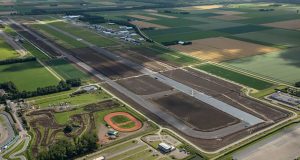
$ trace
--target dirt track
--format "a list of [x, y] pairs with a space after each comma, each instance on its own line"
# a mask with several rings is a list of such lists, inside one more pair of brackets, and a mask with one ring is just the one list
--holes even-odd
[[[142, 123], [134, 117], [128, 113], [126, 112], [114, 112], [109, 114], [108, 114], [104, 117], [104, 121], [113, 128], [118, 131], [123, 132], [131, 132], [139, 130], [141, 127], [142, 129]], [[130, 121], [130, 122], [134, 122], [135, 124], [135, 126], [131, 128], [122, 128], [119, 124], [115, 124], [111, 119], [116, 116], [118, 115], [121, 115], [126, 117], [131, 120]]]

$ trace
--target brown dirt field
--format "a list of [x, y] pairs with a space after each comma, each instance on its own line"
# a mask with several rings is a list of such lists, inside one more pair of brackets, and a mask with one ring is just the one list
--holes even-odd
[[201, 6], [197, 6], [187, 7], [183, 7], [177, 9], [188, 11], [199, 10], [203, 10], [214, 9], [221, 8], [224, 6], [222, 5], [203, 5]]
[[72, 49], [71, 51], [74, 56], [92, 67], [101, 73], [112, 79], [114, 79], [125, 78], [139, 75], [141, 73], [119, 62], [114, 61], [100, 54], [89, 48], [81, 48], [79, 49]]
[[131, 21], [130, 23], [135, 25], [142, 29], [145, 28], [152, 28], [153, 27], [154, 28], [163, 29], [170, 28], [166, 26], [165, 26], [152, 23], [148, 22], [138, 21]]
[[[14, 24], [12, 24], [11, 27], [17, 31], [17, 32], [30, 41], [35, 45], [37, 46], [44, 51], [49, 55], [56, 56], [60, 56], [61, 54], [47, 45], [47, 44], [31, 35], [29, 32], [25, 31], [18, 26]], [[46, 37], [45, 37], [40, 34], [39, 35], [42, 37], [46, 39]], [[36, 33], [38, 34], [39, 33], [35, 32]]]
[[212, 38], [209, 38], [197, 40], [192, 41], [192, 45], [177, 45], [171, 46], [171, 48], [183, 52], [200, 59], [205, 60], [218, 62], [235, 59], [262, 54], [270, 53], [274, 52], [279, 51], [279, 49], [262, 45], [246, 42], [227, 38], [223, 37], [216, 37]]
[[145, 55], [134, 52], [135, 51], [120, 49], [112, 49], [108, 48], [108, 50], [110, 50], [116, 54], [118, 54], [120, 56], [130, 60], [138, 64], [140, 64], [145, 67], [157, 72], [169, 69], [170, 67], [170, 66], [160, 63], [159, 62], [155, 60], [145, 56]]
[[169, 18], [173, 19], [174, 18], [178, 18], [174, 16], [167, 15], [156, 13], [149, 13], [149, 15], [152, 15], [161, 17], [165, 18]]
[[141, 95], [147, 95], [165, 91], [173, 89], [170, 87], [148, 76], [140, 76], [142, 77], [137, 77], [118, 81], [118, 83], [136, 94]]
[[[131, 132], [139, 130], [143, 126], [142, 123], [130, 114], [126, 112], [112, 112], [114, 113], [110, 113], [105, 116], [104, 119], [105, 122], [114, 129], [121, 132]], [[117, 115], [121, 115], [126, 117], [131, 120], [130, 121], [135, 123], [135, 126], [131, 128], [123, 128], [120, 126], [124, 124], [117, 124], [115, 123], [110, 119]]]
[[222, 15], [218, 16], [213, 16], [209, 18], [213, 18], [222, 20], [226, 20], [230, 21], [235, 20], [247, 19], [247, 17], [245, 17], [237, 15]]
[[205, 131], [213, 131], [231, 125], [235, 124], [239, 122], [239, 120], [219, 110], [215, 109], [211, 106], [205, 103], [183, 93], [177, 93], [152, 100], [161, 106], [162, 109], [170, 113], [176, 117], [181, 119], [189, 125], [195, 127], [196, 130]]
[[153, 20], [157, 20], [157, 18], [140, 15], [132, 14], [130, 15], [126, 15], [130, 17], [146, 20], [149, 21]]
[[290, 29], [300, 29], [300, 19], [295, 19], [297, 20], [292, 20], [282, 21], [270, 23], [262, 24], [265, 26], [273, 27], [277, 28]]
[[[236, 85], [217, 78], [211, 76], [195, 70], [187, 68], [187, 71], [182, 70], [178, 70], [165, 72], [163, 74], [168, 77], [172, 76], [171, 77], [179, 82], [180, 82], [202, 92], [233, 106], [251, 114], [253, 114], [261, 118], [266, 119], [266, 117], [274, 121], [278, 121], [288, 116], [287, 112], [282, 110], [273, 108], [268, 105], [262, 103], [247, 97], [241, 93], [241, 87]], [[256, 112], [252, 112], [251, 110], [247, 109], [250, 108]]]

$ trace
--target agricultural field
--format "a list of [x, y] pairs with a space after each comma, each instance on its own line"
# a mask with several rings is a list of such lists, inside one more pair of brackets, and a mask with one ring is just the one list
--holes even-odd
[[78, 68], [66, 60], [62, 59], [54, 59], [46, 61], [46, 64], [53, 69], [57, 73], [65, 79], [74, 79], [78, 78], [84, 81], [89, 79], [91, 76], [84, 72], [83, 72]]
[[182, 52], [197, 58], [199, 59], [218, 62], [225, 61], [233, 59], [239, 59], [239, 58], [251, 56], [261, 54], [270, 54], [273, 52], [278, 51], [278, 49], [262, 45], [246, 42], [228, 38], [222, 37], [216, 37], [212, 38], [209, 38], [197, 40], [192, 41], [192, 45], [179, 45], [181, 44], [169, 46], [169, 47], [178, 51]]
[[249, 57], [244, 58], [225, 62], [225, 64], [233, 66], [242, 69], [251, 73], [258, 74], [264, 77], [268, 77], [268, 78], [276, 80], [280, 82], [284, 82], [289, 84], [293, 84], [298, 81], [299, 81], [299, 76], [300, 72], [299, 68], [300, 64], [300, 59], [299, 54], [300, 48], [292, 48], [294, 49], [290, 49], [279, 51], [276, 53], [260, 55]]
[[16, 57], [20, 56], [18, 52], [13, 49], [1, 36], [0, 38], [0, 51], [1, 53], [0, 60], [10, 59], [13, 58], [18, 58]]
[[195, 67], [204, 71], [215, 75], [229, 80], [255, 89], [261, 90], [266, 89], [273, 86], [273, 84], [247, 75], [243, 74], [227, 69], [211, 64], [206, 64]]
[[49, 71], [36, 61], [31, 61], [29, 62], [17, 63], [4, 65], [0, 65], [0, 77], [1, 77], [0, 81], [1, 83], [5, 82], [10, 81], [14, 82], [16, 86], [20, 91], [25, 90], [30, 91], [35, 90], [39, 87], [44, 87], [52, 85], [57, 85], [59, 81], [56, 77], [52, 75]]
[[36, 23], [38, 24], [31, 24], [30, 26], [35, 29], [42, 33], [46, 36], [57, 42], [59, 44], [69, 49], [78, 48], [86, 47], [86, 45], [85, 45], [79, 41], [63, 34], [53, 29], [48, 26], [47, 27], [47, 23], [45, 24], [40, 24]]

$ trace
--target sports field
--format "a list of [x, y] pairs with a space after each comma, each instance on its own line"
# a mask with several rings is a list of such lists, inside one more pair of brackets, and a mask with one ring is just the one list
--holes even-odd
[[69, 79], [78, 78], [82, 80], [85, 80], [91, 78], [89, 77], [91, 76], [86, 73], [81, 71], [69, 62], [63, 59], [55, 59], [45, 62], [52, 68], [60, 75], [65, 79]]
[[270, 87], [274, 85], [273, 84], [247, 75], [243, 74], [227, 69], [211, 64], [205, 64], [195, 67], [197, 68], [204, 71], [215, 75], [229, 80], [246, 86], [259, 90], [262, 90]]
[[19, 56], [19, 55], [10, 45], [5, 42], [5, 41], [1, 36], [0, 39], [0, 60], [8, 59], [13, 58], [15, 58]]
[[56, 77], [55, 77], [45, 68], [36, 61], [31, 61], [29, 62], [19, 63], [4, 65], [0, 65], [0, 83], [10, 81], [14, 82], [18, 89], [22, 91], [22, 90], [26, 90], [30, 91], [35, 90], [39, 87], [45, 87], [51, 85], [57, 85], [59, 81]]
[[235, 60], [227, 62], [225, 63], [235, 67], [243, 69], [247, 71], [269, 77], [278, 80], [292, 84], [300, 80], [300, 68], [299, 70], [300, 64], [300, 53], [299, 55], [300, 48], [292, 48], [294, 49], [284, 50], [280, 51], [276, 53], [260, 55]]

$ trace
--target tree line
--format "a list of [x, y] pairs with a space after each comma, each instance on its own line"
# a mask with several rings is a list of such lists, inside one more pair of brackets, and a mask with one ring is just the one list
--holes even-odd
[[31, 57], [21, 58], [15, 58], [3, 60], [0, 61], [0, 65], [4, 65], [8, 64], [19, 63], [32, 61], [36, 61], [36, 57], [29, 56]]
[[96, 134], [94, 133], [87, 133], [82, 136], [83, 137], [75, 138], [72, 140], [63, 139], [59, 140], [48, 148], [49, 149], [38, 154], [37, 159], [38, 160], [68, 160], [75, 159], [75, 158], [95, 151], [99, 148], [97, 143], [98, 139]]
[[55, 93], [63, 91], [66, 91], [71, 89], [71, 87], [77, 87], [81, 85], [81, 80], [79, 79], [69, 79], [65, 81], [60, 81], [56, 86], [54, 85], [50, 86], [42, 87], [37, 88], [35, 91], [19, 91], [14, 83], [10, 81], [9, 82], [5, 82], [0, 84], [0, 89], [1, 89], [5, 90], [6, 94], [0, 97], [0, 103], [2, 103], [6, 101], [7, 100], [13, 100], [23, 98], [27, 98], [44, 95]]

